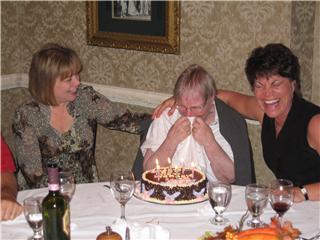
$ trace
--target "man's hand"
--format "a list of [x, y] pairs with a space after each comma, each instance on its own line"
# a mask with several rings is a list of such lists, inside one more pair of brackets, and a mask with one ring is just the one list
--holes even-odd
[[205, 147], [207, 145], [211, 145], [214, 140], [215, 142], [215, 139], [210, 127], [209, 127], [207, 123], [204, 122], [202, 118], [196, 117], [194, 120], [192, 127], [192, 134], [194, 138], [199, 144], [204, 146]]
[[1, 220], [12, 220], [14, 219], [22, 213], [23, 207], [18, 203], [14, 200], [11, 199], [1, 198]]
[[17, 201], [16, 203], [17, 189], [17, 184], [16, 179], [13, 173], [9, 172], [2, 172], [1, 175], [1, 220], [11, 220], [15, 218], [22, 213], [22, 207]]
[[188, 118], [183, 116], [179, 118], [171, 128], [168, 133], [167, 138], [167, 140], [173, 144], [175, 147], [187, 137], [191, 134], [191, 124]]
[[164, 101], [159, 105], [155, 108], [154, 113], [153, 111], [152, 119], [158, 118], [166, 108], [171, 108], [168, 113], [168, 116], [171, 116], [173, 113], [175, 109], [175, 102], [174, 97], [170, 97]]

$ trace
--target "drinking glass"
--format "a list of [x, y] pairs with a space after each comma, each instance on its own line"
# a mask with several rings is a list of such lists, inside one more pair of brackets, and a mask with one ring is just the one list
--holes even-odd
[[232, 193], [231, 190], [231, 185], [227, 183], [217, 182], [209, 182], [208, 186], [208, 190], [209, 200], [212, 207], [215, 213], [215, 217], [210, 219], [209, 222], [215, 225], [223, 225], [228, 222], [228, 219], [227, 219], [223, 217], [223, 213], [226, 209], [228, 206], [230, 202]]
[[31, 240], [43, 240], [42, 229], [42, 222], [43, 222], [41, 205], [42, 201], [42, 198], [38, 197], [28, 197], [30, 198], [26, 198], [23, 202], [24, 208], [24, 214], [27, 221], [29, 225], [32, 229], [34, 233], [33, 232], [33, 236], [28, 239]]
[[277, 213], [278, 221], [281, 227], [281, 224], [283, 216], [289, 209], [293, 203], [293, 184], [290, 180], [282, 179], [275, 179], [277, 180], [273, 180], [270, 184], [270, 193], [269, 197], [270, 203], [272, 207], [276, 212]]
[[263, 212], [263, 210], [266, 206], [268, 201], [268, 197], [269, 191], [268, 187], [262, 184], [248, 184], [246, 187], [245, 192], [245, 196], [246, 202], [248, 209], [252, 216], [252, 220], [251, 218], [247, 223], [248, 226], [253, 228], [257, 228], [265, 226], [265, 222], [264, 224], [260, 219], [260, 217]]
[[113, 197], [120, 203], [121, 207], [121, 219], [122, 219], [126, 220], [125, 213], [125, 206], [126, 204], [132, 196], [134, 192], [135, 186], [134, 176], [132, 172], [130, 171], [119, 171], [111, 174], [110, 183], [110, 187]]
[[76, 186], [73, 175], [72, 175], [71, 171], [65, 170], [59, 172], [60, 189], [60, 193], [70, 202], [74, 194]]

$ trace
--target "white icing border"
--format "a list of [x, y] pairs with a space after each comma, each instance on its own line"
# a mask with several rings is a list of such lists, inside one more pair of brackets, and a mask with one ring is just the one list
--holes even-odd
[[199, 197], [195, 199], [191, 200], [184, 200], [168, 202], [165, 200], [161, 200], [145, 196], [142, 192], [141, 194], [140, 191], [141, 183], [137, 183], [135, 188], [134, 195], [137, 198], [143, 201], [159, 204], [166, 205], [185, 205], [199, 203], [203, 202], [209, 199], [208, 194], [207, 192], [203, 197]]

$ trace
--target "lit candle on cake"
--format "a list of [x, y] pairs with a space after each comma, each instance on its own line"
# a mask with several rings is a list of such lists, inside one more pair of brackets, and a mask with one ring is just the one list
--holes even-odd
[[160, 167], [158, 159], [156, 159], [156, 176], [158, 180], [159, 182], [160, 180]]
[[170, 157], [168, 157], [168, 161], [170, 172], [171, 172], [172, 167], [172, 163]]
[[192, 180], [194, 177], [194, 172], [195, 164], [193, 161], [191, 164], [192, 176]]
[[181, 173], [184, 174], [184, 160], [185, 159], [181, 158]]
[[179, 166], [175, 165], [175, 170], [176, 180], [178, 177], [178, 167]]

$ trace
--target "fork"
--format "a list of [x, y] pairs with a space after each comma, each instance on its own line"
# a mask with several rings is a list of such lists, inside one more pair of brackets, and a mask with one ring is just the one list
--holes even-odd
[[245, 220], [248, 218], [249, 214], [249, 210], [247, 209], [246, 211], [242, 216], [239, 222], [239, 225], [238, 230], [241, 231], [243, 227]]
[[125, 236], [125, 240], [130, 240], [130, 231], [129, 227], [126, 227]]

